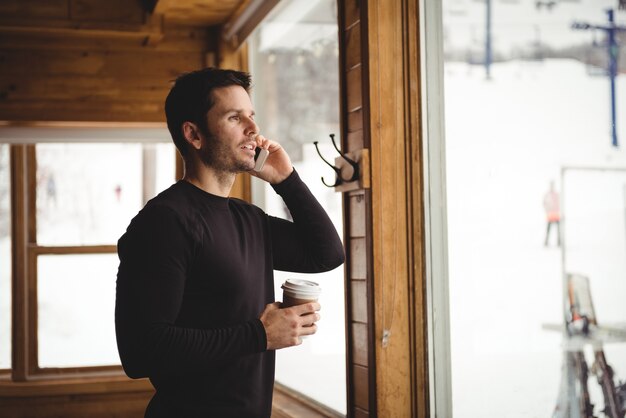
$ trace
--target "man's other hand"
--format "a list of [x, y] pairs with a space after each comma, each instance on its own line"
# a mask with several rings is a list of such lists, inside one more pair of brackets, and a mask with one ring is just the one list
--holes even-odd
[[279, 301], [267, 305], [259, 318], [264, 326], [267, 338], [267, 350], [274, 350], [298, 345], [302, 343], [302, 336], [315, 334], [317, 330], [316, 322], [321, 318], [318, 312], [321, 307], [319, 303], [313, 302], [281, 309]]

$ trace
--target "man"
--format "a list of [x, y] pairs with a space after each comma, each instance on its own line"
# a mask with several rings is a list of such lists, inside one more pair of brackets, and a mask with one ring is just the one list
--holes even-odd
[[[313, 303], [282, 309], [274, 299], [273, 269], [312, 273], [331, 270], [344, 262], [343, 248], [333, 224], [293, 168], [286, 152], [279, 144], [260, 135], [249, 96], [250, 78], [248, 74], [231, 70], [205, 69], [180, 76], [166, 99], [165, 109], [169, 131], [185, 163], [184, 178], [151, 200], [131, 222], [118, 244], [120, 263], [117, 282], [116, 325], [118, 348], [125, 372], [132, 378], [149, 377], [157, 392], [146, 410], [146, 417], [270, 417], [275, 361], [275, 350], [300, 344], [302, 336], [315, 334], [320, 305]], [[293, 222], [268, 216], [259, 208], [228, 196], [236, 176], [239, 172], [247, 172], [271, 184], [291, 211]], [[270, 151], [264, 167], [259, 173], [253, 171], [256, 146]]]
[[551, 226], [555, 224], [556, 230], [557, 246], [560, 246], [560, 200], [558, 192], [555, 190], [554, 181], [551, 180], [549, 189], [544, 196], [543, 204], [546, 215], [546, 219], [547, 223], [546, 232], [544, 243], [544, 246], [548, 246], [550, 234]]

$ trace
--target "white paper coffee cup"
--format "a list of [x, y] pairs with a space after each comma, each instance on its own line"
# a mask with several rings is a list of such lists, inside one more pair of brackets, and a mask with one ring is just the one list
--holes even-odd
[[321, 289], [318, 283], [312, 281], [300, 279], [288, 279], [280, 286], [283, 290], [283, 300], [281, 306], [283, 308], [299, 305], [311, 302], [317, 301], [321, 292]]

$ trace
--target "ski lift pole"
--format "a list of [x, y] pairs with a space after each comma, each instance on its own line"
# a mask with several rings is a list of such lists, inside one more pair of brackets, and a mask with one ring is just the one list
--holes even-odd
[[492, 25], [492, 0], [486, 0], [485, 36], [485, 52], [484, 63], [486, 74], [486, 79], [489, 80], [491, 79], [491, 75], [490, 68], [492, 61], [492, 35], [491, 31]]
[[616, 120], [616, 106], [615, 83], [618, 71], [618, 59], [619, 47], [616, 40], [615, 32], [626, 31], [626, 27], [616, 25], [614, 19], [614, 10], [607, 10], [608, 26], [592, 25], [588, 23], [576, 22], [572, 24], [572, 29], [583, 29], [581, 30], [595, 29], [605, 31], [608, 39], [607, 45], [608, 59], [608, 75], [610, 80], [611, 96], [611, 121], [612, 143], [613, 147], [618, 147], [618, 142]]
[[617, 74], [618, 58], [619, 48], [616, 42], [615, 32], [617, 30], [614, 23], [614, 11], [610, 8], [607, 12], [609, 22], [609, 26], [607, 30], [608, 34], [609, 71], [611, 95], [611, 111], [612, 133], [612, 144], [614, 147], [618, 147], [618, 142], [616, 124], [616, 103], [615, 82]]

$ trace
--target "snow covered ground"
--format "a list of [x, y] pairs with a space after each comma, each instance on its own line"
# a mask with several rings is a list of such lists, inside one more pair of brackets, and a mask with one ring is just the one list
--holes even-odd
[[[614, 167], [626, 169], [626, 153], [620, 148], [611, 147], [608, 78], [588, 75], [584, 64], [566, 60], [548, 60], [543, 62], [507, 62], [492, 66], [492, 80], [486, 81], [483, 68], [459, 63], [446, 63], [445, 68], [445, 97], [448, 228], [451, 319], [453, 407], [455, 418], [478, 417], [550, 417], [558, 394], [562, 359], [560, 334], [542, 330], [542, 324], [562, 322], [562, 272], [582, 273], [589, 277], [599, 322], [626, 322], [626, 275], [624, 187], [626, 176], [618, 171], [606, 172], [567, 170], [562, 180], [562, 167]], [[544, 247], [546, 223], [542, 205], [543, 197], [553, 179], [564, 196], [564, 245]], [[607, 358], [619, 377], [626, 380], [626, 344], [605, 347]], [[618, 128], [622, 143], [626, 146], [626, 76], [618, 78]], [[596, 391], [594, 401], [601, 404], [600, 393]], [[562, 251], [566, 254], [564, 270]]]

